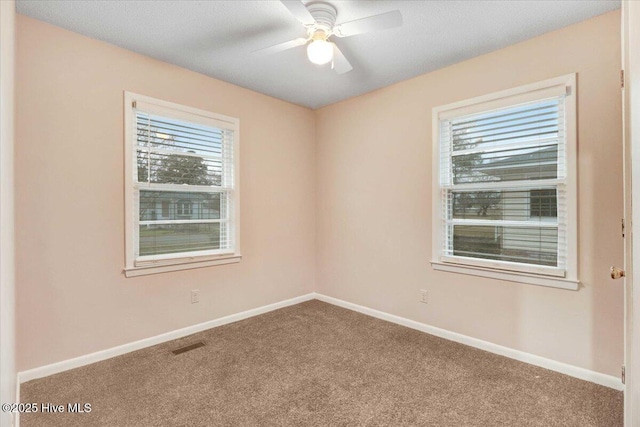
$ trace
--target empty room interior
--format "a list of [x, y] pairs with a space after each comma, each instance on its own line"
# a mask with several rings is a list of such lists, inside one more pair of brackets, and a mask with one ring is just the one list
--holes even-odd
[[632, 270], [631, 180], [639, 150], [632, 145], [633, 84], [640, 45], [640, 7], [632, 1], [398, 1], [65, 1], [5, 0], [0, 2], [0, 237], [1, 427], [69, 426], [640, 426], [633, 379], [640, 378], [634, 348]]

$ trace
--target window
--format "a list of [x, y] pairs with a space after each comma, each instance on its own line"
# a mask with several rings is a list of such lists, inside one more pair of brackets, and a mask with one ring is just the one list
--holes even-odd
[[513, 281], [572, 289], [577, 289], [577, 259], [575, 75], [569, 75], [438, 108], [433, 111], [434, 141], [434, 173], [433, 248], [432, 265], [438, 270], [484, 276]]
[[238, 234], [239, 216], [238, 177], [238, 120], [200, 110], [125, 92], [125, 174], [126, 196], [126, 275], [131, 276], [234, 262], [240, 259]]
[[192, 214], [192, 205], [190, 201], [186, 201], [182, 200], [178, 202], [178, 210], [177, 214], [181, 216], [191, 216]]
[[530, 217], [540, 217], [557, 218], [557, 198], [555, 190], [532, 190], [529, 192], [530, 210]]

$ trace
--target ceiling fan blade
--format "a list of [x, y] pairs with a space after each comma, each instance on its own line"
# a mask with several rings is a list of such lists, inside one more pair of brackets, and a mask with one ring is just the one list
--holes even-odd
[[269, 47], [263, 48], [252, 52], [267, 55], [276, 53], [296, 47], [304, 45], [308, 39], [306, 38], [299, 38], [274, 45]]
[[337, 37], [346, 37], [364, 33], [382, 30], [402, 26], [403, 20], [399, 10], [389, 12], [355, 20], [343, 23], [334, 27], [333, 32]]
[[334, 69], [337, 74], [343, 74], [349, 72], [354, 68], [352, 66], [338, 47], [335, 43], [331, 43], [333, 44], [334, 55], [332, 65], [332, 69]]
[[315, 20], [304, 4], [301, 0], [281, 0], [282, 4], [301, 22], [306, 25], [311, 25], [315, 24]]

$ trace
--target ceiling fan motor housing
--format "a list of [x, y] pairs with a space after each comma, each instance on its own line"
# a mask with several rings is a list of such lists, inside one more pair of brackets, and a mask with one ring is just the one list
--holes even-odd
[[325, 33], [330, 34], [335, 24], [337, 15], [337, 10], [331, 4], [323, 2], [314, 2], [306, 5], [306, 7], [315, 20], [316, 22], [315, 29], [324, 31]]

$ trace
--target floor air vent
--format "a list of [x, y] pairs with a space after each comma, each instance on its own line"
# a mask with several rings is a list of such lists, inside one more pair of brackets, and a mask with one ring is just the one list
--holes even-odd
[[175, 355], [178, 355], [195, 349], [206, 345], [202, 342], [198, 342], [193, 344], [176, 349], [171, 352]]

